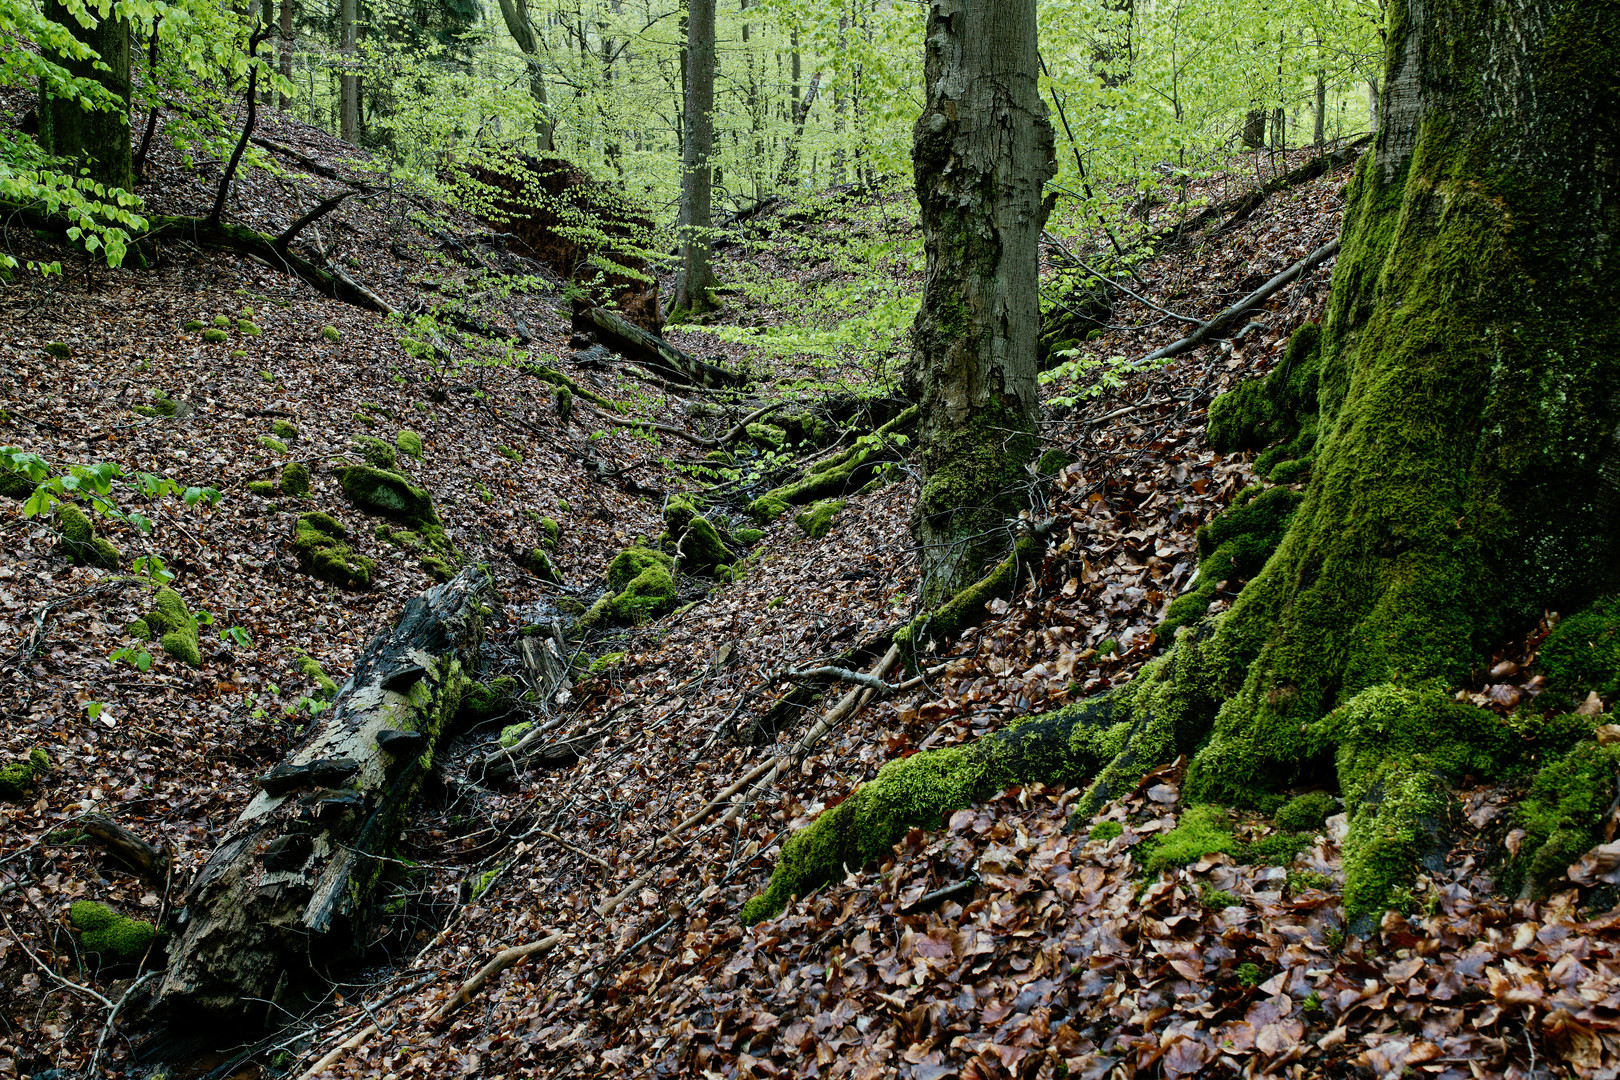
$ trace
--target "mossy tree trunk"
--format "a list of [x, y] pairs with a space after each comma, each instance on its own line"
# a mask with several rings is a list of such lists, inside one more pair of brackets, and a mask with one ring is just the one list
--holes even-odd
[[[1449, 784], [1596, 748], [1586, 716], [1540, 722], [1543, 744], [1527, 754], [1526, 729], [1453, 699], [1458, 687], [1478, 687], [1492, 648], [1522, 637], [1547, 609], [1567, 613], [1620, 586], [1620, 188], [1615, 117], [1620, 115], [1620, 7], [1602, 0], [1455, 0], [1392, 6], [1381, 127], [1350, 185], [1327, 320], [1292, 343], [1283, 369], [1220, 398], [1211, 409], [1211, 439], [1230, 446], [1279, 444], [1256, 463], [1273, 480], [1308, 482], [1274, 552], [1225, 614], [1185, 627], [1169, 651], [1122, 690], [957, 752], [938, 783], [915, 757], [888, 767], [823, 830], [820, 821], [784, 846], [778, 878], [749, 914], [759, 916], [819, 877], [802, 869], [854, 858], [992, 786], [1020, 780], [1090, 780], [1079, 813], [1089, 813], [1163, 760], [1192, 753], [1184, 798], [1252, 806], [1295, 784], [1336, 779], [1350, 815], [1344, 906], [1362, 933], [1442, 848], [1455, 807]], [[838, 839], [864, 811], [858, 845]]]
[[74, 76], [96, 81], [123, 103], [122, 109], [85, 111], [77, 100], [55, 97], [42, 82], [39, 110], [41, 146], [48, 152], [81, 162], [95, 180], [107, 186], [128, 190], [132, 187], [132, 154], [128, 106], [131, 92], [131, 32], [128, 20], [110, 17], [95, 20], [92, 7], [93, 26], [83, 26], [59, 0], [45, 0], [44, 17], [67, 28], [82, 44], [95, 51], [106, 70], [97, 69], [93, 60], [52, 57]]
[[926, 106], [913, 131], [913, 163], [926, 249], [926, 290], [915, 324], [908, 388], [923, 406], [920, 433], [923, 490], [912, 522], [925, 570], [925, 602], [932, 606], [970, 582], [1010, 546], [1003, 523], [1022, 509], [1037, 422], [1038, 241], [1046, 216], [1041, 190], [1054, 171], [1054, 134], [1037, 87], [1035, 0], [934, 0], [929, 9], [925, 48]]

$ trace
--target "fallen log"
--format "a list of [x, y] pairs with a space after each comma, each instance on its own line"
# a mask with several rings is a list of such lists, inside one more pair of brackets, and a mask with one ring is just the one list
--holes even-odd
[[475, 567], [409, 601], [394, 628], [375, 636], [312, 737], [293, 756], [261, 778], [261, 788], [191, 883], [164, 977], [155, 994], [154, 1007], [178, 1022], [248, 1023], [264, 1016], [267, 1001], [290, 1006], [298, 1001], [316, 959], [323, 966], [357, 954], [367, 943], [372, 893], [396, 842], [403, 817], [430, 767], [435, 749], [467, 686], [483, 635], [484, 599], [491, 587], [486, 571]]
[[744, 386], [747, 381], [745, 377], [726, 368], [697, 359], [663, 339], [599, 306], [578, 309], [574, 318], [594, 328], [605, 344], [635, 361], [675, 373], [686, 381], [702, 386], [713, 388]]

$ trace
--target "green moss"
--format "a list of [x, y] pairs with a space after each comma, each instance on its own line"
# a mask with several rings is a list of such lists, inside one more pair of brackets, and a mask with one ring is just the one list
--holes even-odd
[[262, 381], [268, 384], [274, 384], [277, 380], [277, 376], [271, 371], [266, 370], [259, 373]]
[[1212, 803], [1192, 807], [1182, 813], [1175, 828], [1164, 834], [1148, 848], [1144, 865], [1149, 873], [1189, 865], [1210, 854], [1230, 853], [1236, 846], [1227, 811]]
[[[637, 625], [668, 613], [676, 607], [678, 601], [673, 579], [665, 561], [641, 562], [642, 567], [618, 592], [603, 596], [579, 620], [575, 627], [582, 630], [608, 624]], [[626, 572], [631, 563], [625, 558], [635, 552], [638, 559], [645, 555], [668, 557], [646, 549], [630, 548], [614, 560], [614, 565], [620, 568], [617, 572], [611, 566], [609, 572], [610, 585], [616, 575]]]
[[1059, 474], [1076, 460], [1072, 455], [1065, 451], [1057, 449], [1051, 449], [1042, 454], [1037, 463], [1037, 474], [1043, 477], [1054, 477]]
[[[1291, 335], [1283, 361], [1264, 378], [1247, 381], [1215, 399], [1209, 407], [1208, 433], [1211, 446], [1220, 451], [1257, 450], [1275, 443], [1296, 442], [1308, 426], [1310, 444], [1314, 445], [1322, 335], [1319, 325], [1307, 321]], [[1292, 448], [1289, 457], [1300, 457], [1312, 447], [1302, 443]]]
[[531, 573], [545, 581], [556, 583], [560, 582], [560, 576], [545, 549], [537, 547], [531, 549], [519, 558], [519, 564]]
[[554, 405], [557, 413], [565, 424], [570, 420], [573, 404], [573, 394], [569, 387], [561, 386], [556, 389]]
[[592, 661], [588, 668], [588, 674], [593, 675], [599, 674], [623, 663], [627, 654], [621, 652], [604, 654]]
[[1119, 821], [1109, 820], [1094, 823], [1088, 830], [1088, 840], [1105, 843], [1123, 834], [1123, 826]]
[[246, 486], [250, 493], [263, 497], [272, 497], [277, 494], [277, 484], [272, 481], [249, 481]]
[[606, 580], [610, 588], [616, 592], [623, 591], [636, 577], [649, 568], [656, 566], [668, 570], [673, 567], [674, 561], [672, 557], [650, 548], [634, 546], [619, 553], [611, 562], [606, 573]]
[[30, 497], [37, 488], [37, 484], [21, 473], [0, 464], [0, 497], [18, 500], [25, 500]]
[[276, 419], [272, 421], [271, 430], [272, 434], [283, 440], [297, 440], [299, 436], [299, 429], [293, 424], [283, 419]]
[[128, 635], [138, 640], [147, 641], [153, 637], [153, 632], [147, 621], [143, 618], [137, 618], [127, 625], [126, 631]]
[[752, 423], [747, 426], [746, 433], [750, 440], [761, 447], [772, 450], [780, 450], [786, 441], [787, 434], [784, 428], [773, 424], [759, 423]]
[[460, 705], [460, 719], [470, 722], [479, 722], [510, 713], [517, 705], [524, 688], [522, 681], [512, 676], [500, 676], [483, 683], [473, 683], [464, 690]]
[[279, 439], [268, 435], [260, 435], [257, 440], [257, 444], [262, 448], [279, 455], [288, 453], [288, 446]]
[[70, 346], [58, 341], [59, 342], [49, 342], [43, 346], [43, 351], [53, 357], [60, 359], [66, 359], [72, 356], [72, 350]]
[[1515, 819], [1525, 833], [1517, 855], [1510, 859], [1501, 876], [1503, 890], [1537, 898], [1590, 848], [1604, 840], [1602, 825], [1616, 796], [1616, 777], [1620, 767], [1620, 744], [1603, 745], [1587, 739], [1546, 765], [1537, 773], [1524, 799], [1515, 809]]
[[318, 579], [342, 586], [361, 589], [369, 587], [377, 568], [374, 561], [353, 551], [346, 541], [348, 529], [335, 519], [317, 511], [300, 515], [295, 523], [294, 547], [306, 572]]
[[188, 320], [182, 324], [182, 330], [186, 332], [196, 332], [204, 329], [207, 324], [197, 320]]
[[146, 953], [156, 936], [156, 928], [152, 923], [133, 919], [114, 912], [104, 904], [86, 900], [74, 901], [69, 910], [69, 921], [81, 934], [81, 943], [86, 951], [125, 961], [138, 960]]
[[844, 506], [844, 501], [840, 499], [829, 499], [814, 503], [805, 511], [796, 516], [795, 523], [806, 535], [813, 539], [823, 539], [830, 531], [834, 517]]
[[1176, 631], [1201, 619], [1216, 596], [1218, 587], [1224, 581], [1234, 592], [1239, 582], [1257, 575], [1281, 542], [1293, 514], [1305, 496], [1286, 487], [1272, 487], [1230, 507], [1198, 530], [1197, 536], [1202, 558], [1191, 588], [1171, 603], [1158, 630], [1160, 637], [1173, 640]]
[[1548, 680], [1548, 697], [1540, 704], [1571, 708], [1582, 700], [1588, 692], [1595, 692], [1606, 702], [1615, 702], [1620, 696], [1620, 597], [1603, 597], [1576, 614], [1561, 621], [1538, 650], [1538, 667]]
[[498, 738], [498, 744], [505, 749], [510, 749], [516, 746], [529, 731], [533, 729], [534, 725], [530, 720], [503, 727]]
[[1335, 884], [1333, 878], [1326, 874], [1307, 870], [1289, 870], [1285, 879], [1285, 886], [1289, 895], [1294, 896], [1312, 889], [1328, 892], [1333, 891]]
[[1304, 794], [1293, 799], [1275, 812], [1274, 821], [1279, 828], [1296, 833], [1314, 833], [1321, 829], [1327, 817], [1337, 810], [1337, 801], [1332, 795], [1321, 791]]
[[223, 315], [216, 315], [213, 319], [214, 326], [223, 329], [230, 327], [233, 321], [227, 316]]
[[311, 477], [307, 465], [299, 462], [290, 462], [283, 466], [280, 476], [280, 489], [286, 495], [299, 497], [309, 496]]
[[441, 583], [449, 581], [455, 574], [455, 566], [449, 561], [438, 555], [423, 555], [419, 561], [419, 568], [432, 579]]
[[522, 464], [524, 460], [522, 453], [516, 449], [504, 446], [498, 446], [497, 451], [515, 463]]
[[1213, 888], [1207, 884], [1201, 883], [1199, 889], [1198, 903], [1208, 911], [1223, 911], [1228, 908], [1242, 906], [1242, 901], [1235, 895], [1229, 892]]
[[200, 642], [196, 622], [180, 595], [171, 588], [158, 589], [154, 602], [154, 614], [150, 614], [145, 618], [149, 625], [160, 623], [164, 631], [159, 640], [164, 650], [171, 656], [194, 667], [201, 665]]
[[411, 429], [401, 429], [396, 436], [396, 445], [398, 450], [414, 458], [421, 458], [423, 451], [423, 445], [421, 437]]
[[237, 319], [235, 325], [237, 330], [241, 333], [248, 336], [259, 336], [262, 332], [260, 328], [254, 323], [248, 319]]
[[761, 540], [765, 535], [763, 531], [755, 528], [743, 528], [732, 531], [732, 537], [740, 544], [750, 546]]
[[791, 504], [771, 494], [766, 494], [755, 499], [749, 504], [748, 511], [758, 522], [767, 523], [787, 512], [791, 509]]
[[334, 326], [330, 325], [322, 326], [321, 333], [322, 338], [331, 343], [338, 343], [341, 339], [341, 332]]
[[55, 512], [61, 538], [60, 549], [75, 564], [115, 570], [122, 562], [121, 552], [109, 542], [97, 535], [87, 516], [74, 504], [67, 502], [57, 502]]
[[214, 344], [219, 344], [228, 341], [229, 335], [225, 330], [216, 328], [211, 328], [204, 331], [202, 336], [204, 341]]
[[863, 438], [857, 445], [822, 462], [800, 479], [771, 491], [755, 499], [749, 506], [749, 513], [759, 522], [766, 523], [785, 514], [793, 505], [805, 505], [825, 498], [842, 496], [862, 486], [879, 463], [893, 456], [893, 439], [916, 426], [920, 413], [913, 405], [882, 426], [869, 438]]
[[555, 551], [560, 538], [560, 527], [557, 521], [549, 517], [540, 517], [538, 523], [545, 538], [544, 543], [548, 549]]
[[0, 768], [0, 801], [20, 801], [26, 798], [33, 783], [50, 771], [51, 764], [48, 755], [41, 748], [33, 748], [27, 760], [12, 762]]
[[1259, 985], [1265, 978], [1263, 970], [1256, 964], [1251, 962], [1246, 962], [1235, 969], [1234, 975], [1239, 984], [1251, 988]]
[[963, 630], [982, 621], [987, 615], [986, 605], [992, 600], [1009, 598], [1044, 553], [1043, 541], [1026, 536], [1018, 540], [1012, 553], [982, 578], [957, 594], [935, 610], [920, 616], [896, 633], [894, 640], [905, 648], [913, 648], [928, 638], [944, 641], [953, 638]]
[[332, 700], [336, 698], [339, 688], [335, 681], [328, 676], [318, 662], [302, 650], [294, 650], [294, 667], [306, 678], [316, 685], [319, 696], [326, 700]]
[[360, 508], [413, 526], [439, 522], [431, 497], [400, 474], [367, 466], [351, 466], [336, 470], [340, 485], [346, 497]]
[[[358, 435], [352, 439], [351, 444], [367, 464], [375, 468], [392, 471], [397, 469], [397, 458], [395, 448], [384, 440], [368, 435]], [[369, 416], [363, 419], [370, 420]]]

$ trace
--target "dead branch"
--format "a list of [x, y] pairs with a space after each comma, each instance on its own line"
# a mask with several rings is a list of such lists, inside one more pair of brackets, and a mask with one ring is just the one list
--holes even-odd
[[273, 241], [272, 246], [278, 252], [285, 253], [290, 244], [302, 230], [339, 206], [348, 198], [359, 193], [356, 189], [349, 189], [322, 201], [295, 221]]
[[629, 418], [620, 418], [598, 413], [601, 419], [613, 426], [650, 430], [678, 437], [700, 448], [712, 450], [722, 448], [744, 436], [748, 426], [755, 423], [772, 412], [782, 407], [784, 403], [777, 402], [758, 409], [744, 418], [724, 435], [714, 438], [696, 435], [679, 428], [651, 421]]
[[141, 878], [155, 885], [163, 885], [168, 878], [169, 858], [167, 851], [154, 846], [110, 819], [100, 815], [89, 815], [79, 820], [78, 828], [104, 850], [115, 857]]
[[463, 1007], [498, 974], [532, 956], [543, 956], [561, 943], [566, 935], [554, 934], [535, 942], [507, 949], [498, 954], [464, 984], [431, 1015], [430, 1022], [437, 1023], [445, 1020]]

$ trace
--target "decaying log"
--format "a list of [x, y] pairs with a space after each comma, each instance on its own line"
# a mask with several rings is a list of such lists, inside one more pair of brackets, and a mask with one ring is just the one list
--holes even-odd
[[485, 570], [476, 567], [408, 602], [396, 626], [374, 637], [315, 733], [291, 758], [264, 776], [258, 792], [191, 884], [155, 1005], [178, 1021], [240, 1022], [265, 1016], [265, 1000], [296, 1000], [313, 963], [325, 965], [355, 954], [366, 942], [372, 891], [397, 839], [402, 819], [428, 770], [448, 718], [454, 715], [483, 637], [483, 601], [491, 586]]
[[84, 834], [142, 879], [158, 888], [164, 887], [167, 882], [170, 864], [168, 852], [151, 844], [110, 819], [100, 815], [89, 815], [79, 820], [77, 826]]
[[698, 359], [672, 345], [664, 339], [637, 326], [601, 307], [589, 307], [577, 313], [576, 318], [593, 326], [605, 344], [635, 361], [677, 374], [680, 378], [698, 385], [713, 388], [741, 386], [747, 384], [745, 377], [733, 371]]

